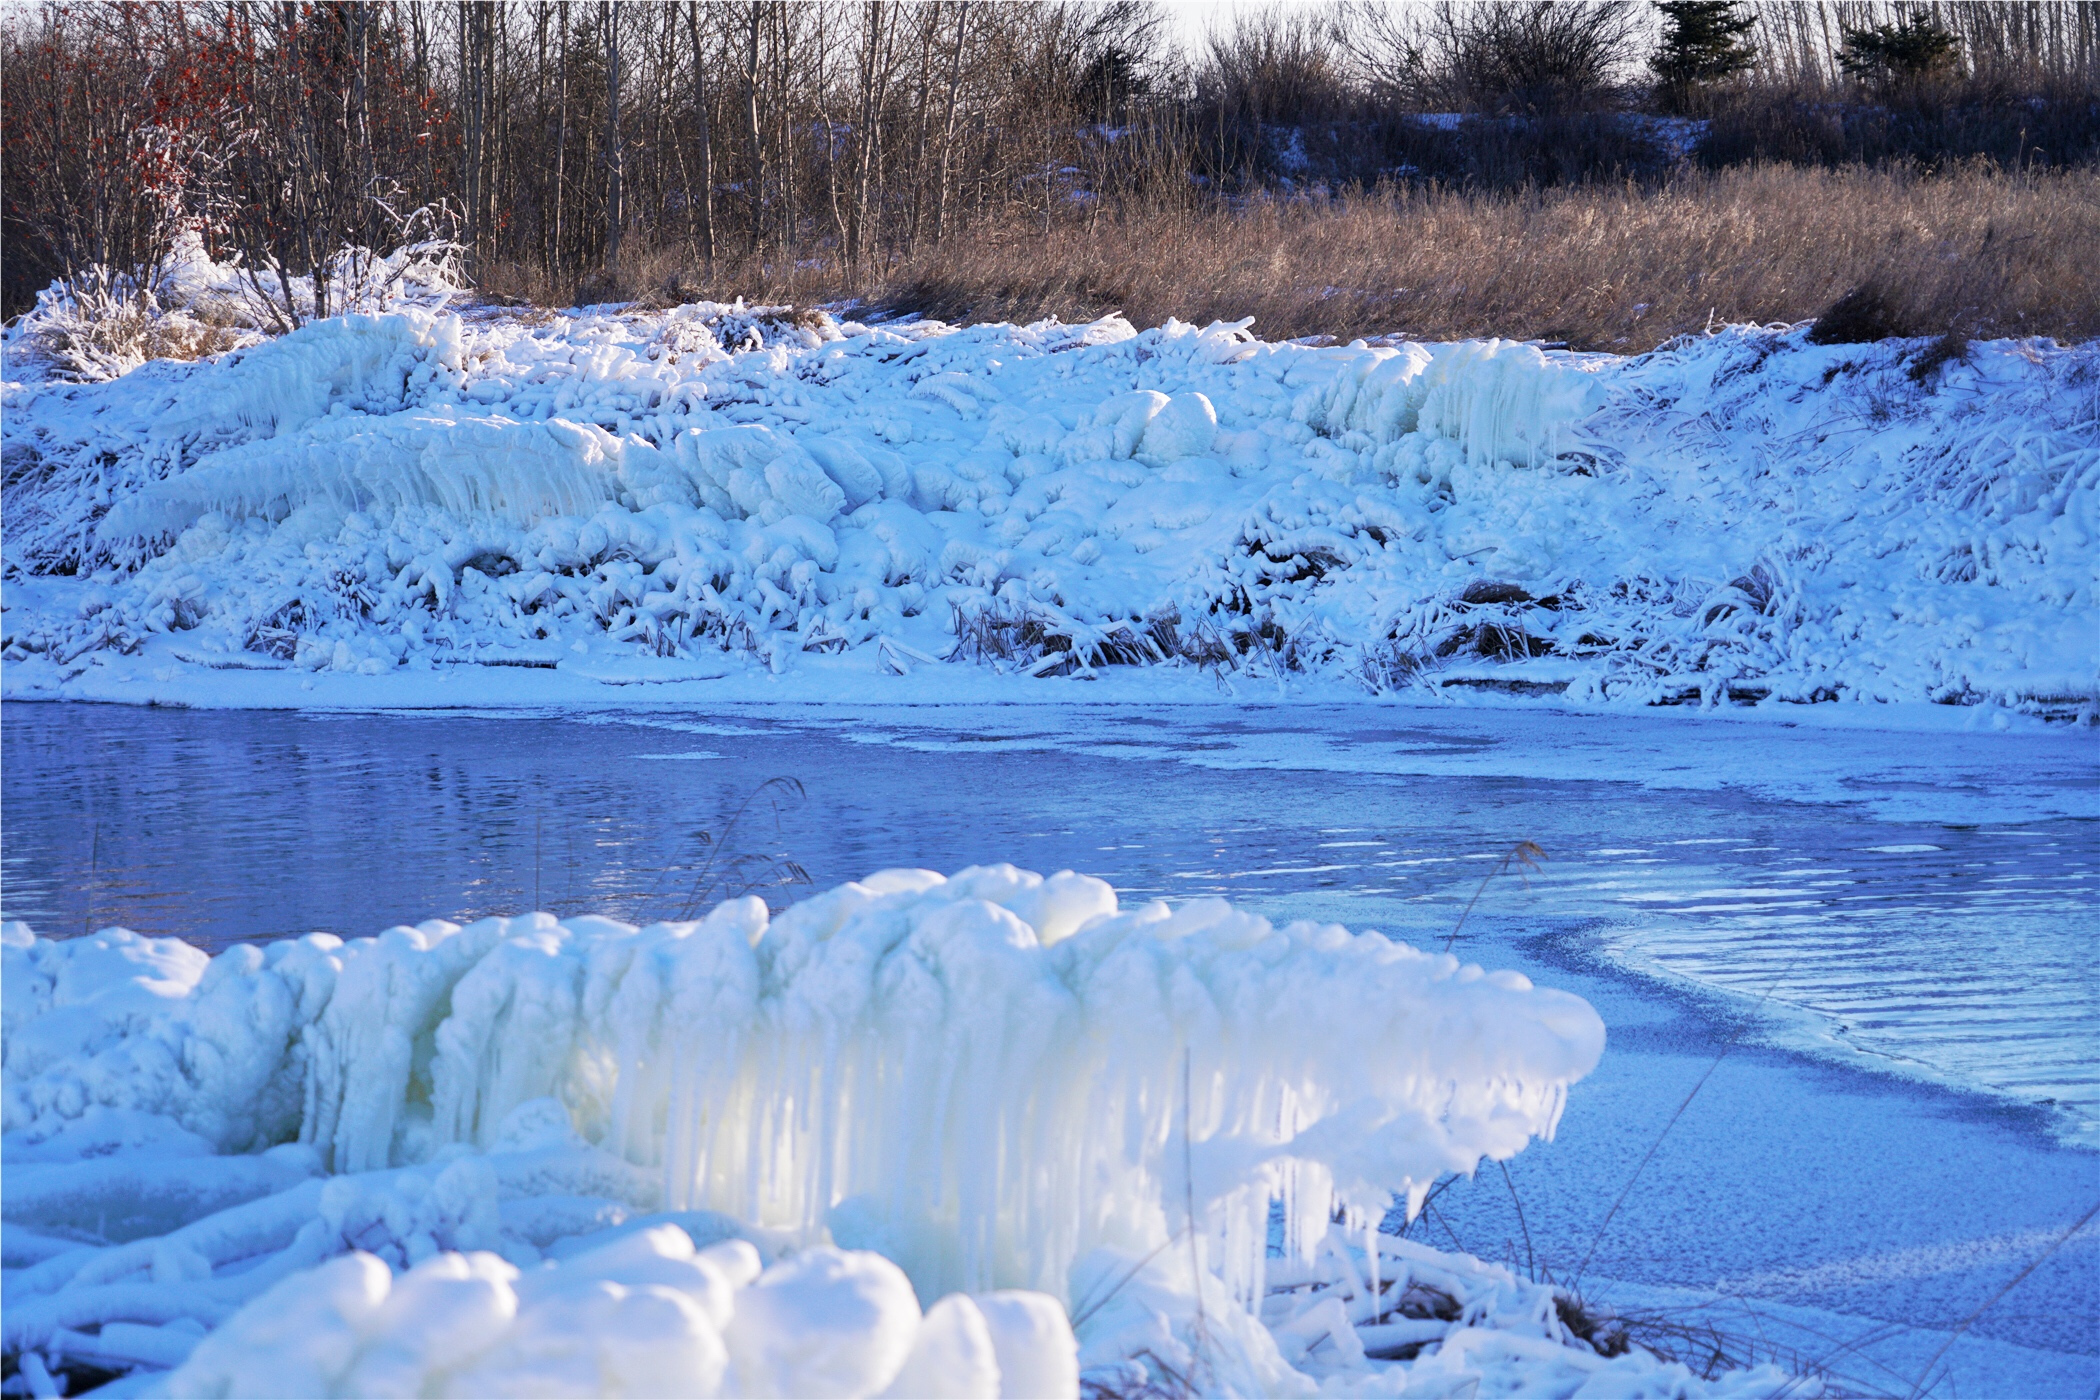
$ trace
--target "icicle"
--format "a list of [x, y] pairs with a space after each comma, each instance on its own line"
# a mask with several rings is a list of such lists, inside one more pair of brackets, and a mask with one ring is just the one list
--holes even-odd
[[[1602, 1049], [1602, 1024], [1582, 1000], [1334, 926], [1276, 926], [1217, 900], [1122, 909], [1101, 882], [989, 866], [955, 875], [891, 871], [814, 896], [773, 919], [756, 899], [733, 901], [698, 923], [635, 928], [600, 918], [486, 920], [464, 929], [436, 922], [343, 946], [330, 1000], [317, 999], [258, 1062], [296, 1033], [309, 1048], [301, 1135], [345, 1170], [413, 1164], [449, 1142], [490, 1145], [513, 1107], [541, 1098], [566, 1104], [576, 1131], [661, 1179], [667, 1208], [717, 1210], [759, 1226], [881, 1251], [902, 1263], [924, 1296], [1011, 1286], [1062, 1294], [1071, 1262], [1104, 1245], [1143, 1257], [1189, 1227], [1188, 1252], [1244, 1306], [1258, 1305], [1266, 1272], [1269, 1202], [1280, 1201], [1285, 1252], [1305, 1261], [1326, 1240], [1335, 1207], [1370, 1242], [1393, 1190], [1419, 1209], [1420, 1183], [1514, 1151], [1556, 1121], [1567, 1083], [1590, 1071]], [[161, 1036], [179, 1045], [194, 997], [173, 997]], [[200, 1096], [197, 1113], [227, 1111], [187, 1081], [154, 1092]], [[58, 1087], [29, 1085], [21, 1103], [63, 1103]]]

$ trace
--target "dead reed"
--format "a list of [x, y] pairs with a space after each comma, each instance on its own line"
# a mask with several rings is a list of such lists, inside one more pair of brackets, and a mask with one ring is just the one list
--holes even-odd
[[[1398, 334], [1430, 340], [1494, 335], [1634, 353], [1714, 323], [1810, 321], [1863, 287], [1878, 310], [1870, 325], [1833, 335], [2039, 335], [2074, 341], [2100, 335], [2100, 267], [2087, 251], [2100, 245], [2100, 170], [2015, 173], [1980, 164], [1939, 172], [1773, 166], [1684, 173], [1657, 187], [1593, 184], [1503, 193], [1409, 188], [1320, 201], [1258, 200], [1124, 215], [1068, 216], [1049, 226], [994, 225], [850, 275], [820, 259], [789, 267], [726, 261], [698, 271], [675, 247], [635, 255], [589, 290], [596, 299], [744, 297], [803, 303], [857, 298], [886, 310], [963, 321], [1091, 318], [1117, 310], [1139, 325], [1251, 317], [1266, 338]], [[578, 290], [509, 275], [495, 289], [558, 305]]]

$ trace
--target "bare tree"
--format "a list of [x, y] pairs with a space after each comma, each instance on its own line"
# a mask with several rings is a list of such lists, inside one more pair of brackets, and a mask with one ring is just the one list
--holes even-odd
[[606, 174], [604, 265], [610, 269], [617, 264], [625, 211], [625, 147], [621, 122], [623, 66], [618, 23], [618, 7], [613, 0], [599, 0], [598, 24], [605, 71], [606, 93], [606, 132], [603, 156]]
[[459, 27], [460, 101], [462, 138], [460, 187], [464, 209], [464, 240], [475, 263], [481, 261], [491, 234], [488, 226], [491, 203], [491, 124], [495, 77], [495, 8], [472, 0], [461, 0], [457, 7]]
[[764, 197], [765, 173], [764, 139], [760, 119], [759, 96], [761, 34], [767, 6], [759, 0], [751, 0], [744, 7], [742, 22], [745, 46], [742, 72], [749, 161], [746, 185], [749, 209], [749, 246], [754, 255], [761, 248], [764, 236]]
[[695, 136], [699, 158], [699, 243], [702, 254], [711, 267], [716, 256], [714, 222], [714, 170], [710, 105], [707, 83], [707, 57], [702, 37], [701, 0], [688, 0], [685, 14], [690, 42]]

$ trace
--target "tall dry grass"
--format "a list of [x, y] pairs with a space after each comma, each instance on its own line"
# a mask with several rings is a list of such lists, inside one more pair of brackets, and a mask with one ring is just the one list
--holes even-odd
[[[848, 278], [834, 267], [718, 264], [712, 274], [691, 268], [674, 249], [633, 258], [599, 296], [745, 297], [804, 303], [856, 297], [887, 309], [955, 320], [1090, 318], [1115, 310], [1139, 324], [1251, 317], [1267, 337], [1403, 335], [1433, 340], [1491, 335], [1635, 352], [1714, 322], [1791, 322], [1813, 319], [1859, 287], [1874, 290], [1871, 334], [2043, 335], [2078, 341], [2100, 333], [2100, 171], [2013, 174], [1982, 166], [1940, 173], [1777, 167], [1686, 173], [1658, 187], [1580, 186], [1510, 193], [1404, 190], [1326, 202], [1217, 204], [1130, 216], [997, 226]], [[574, 289], [518, 286], [535, 300], [562, 302]]]

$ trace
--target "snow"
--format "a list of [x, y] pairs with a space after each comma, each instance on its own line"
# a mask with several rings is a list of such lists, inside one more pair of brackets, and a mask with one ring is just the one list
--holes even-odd
[[[740, 1239], [699, 1249], [678, 1225], [662, 1224], [615, 1239], [537, 1270], [523, 1271], [492, 1252], [435, 1254], [398, 1275], [371, 1253], [350, 1253], [282, 1282], [199, 1344], [165, 1382], [162, 1393], [179, 1397], [286, 1394], [711, 1396], [728, 1393], [756, 1396], [838, 1397], [877, 1395], [890, 1379], [967, 1352], [966, 1395], [998, 1396], [1003, 1378], [985, 1313], [963, 1294], [941, 1300], [923, 1319], [908, 1279], [881, 1256], [817, 1246], [762, 1271], [756, 1248]], [[1067, 1385], [1043, 1394], [1077, 1392], [1066, 1331]]]
[[[8, 357], [33, 362], [43, 374], [92, 383], [117, 378], [155, 359], [157, 350], [174, 350], [180, 359], [263, 344], [271, 334], [316, 318], [315, 278], [242, 267], [237, 255], [226, 264], [213, 261], [196, 229], [179, 232], [162, 263], [147, 271], [107, 278], [94, 268], [75, 281], [53, 283], [7, 334]], [[444, 237], [414, 237], [431, 231], [432, 209], [411, 214], [400, 246], [384, 256], [364, 247], [344, 247], [327, 260], [324, 279], [334, 313], [442, 307], [462, 290], [461, 248]]]
[[1993, 341], [1918, 377], [1922, 341], [1815, 347], [1797, 330], [1732, 327], [1629, 359], [1499, 342], [1317, 346], [1262, 343], [1247, 325], [872, 325], [740, 304], [553, 315], [403, 309], [333, 319], [194, 366], [158, 361], [101, 384], [56, 383], [9, 333], [7, 411], [5, 694], [88, 694], [135, 653], [156, 678], [212, 677], [212, 696], [277, 693], [270, 671], [351, 676], [355, 704], [433, 668], [482, 663], [486, 693], [534, 680], [491, 669], [566, 670], [593, 691], [620, 682], [769, 676], [831, 698], [875, 698], [902, 673], [935, 671], [911, 692], [975, 694], [973, 676], [1004, 676], [1007, 690], [1131, 671], [1139, 694], [1276, 676], [1338, 691], [1551, 693], [1574, 705], [1799, 708], [1829, 700], [2000, 706], [2063, 718], [2090, 712], [2099, 677], [2100, 347]]
[[[891, 870], [805, 900], [777, 916], [747, 897], [691, 922], [638, 927], [596, 917], [434, 922], [346, 942], [324, 933], [205, 955], [118, 929], [56, 942], [5, 927], [6, 1341], [9, 1353], [143, 1371], [155, 1394], [1076, 1394], [1080, 1371], [1194, 1367], [1216, 1393], [1310, 1393], [1331, 1372], [1360, 1393], [1398, 1393], [1412, 1365], [1458, 1388], [1573, 1390], [1605, 1376], [1631, 1393], [1703, 1394], [1704, 1383], [1639, 1351], [1608, 1358], [1566, 1329], [1553, 1288], [1376, 1233], [1389, 1201], [1554, 1133], [1569, 1084], [1596, 1066], [1604, 1027], [1581, 999], [1336, 925], [1273, 925], [1216, 899], [1124, 909], [1101, 881], [993, 866], [955, 874]], [[1766, 1367], [1712, 1393], [1773, 1393], [1788, 1379]]]

